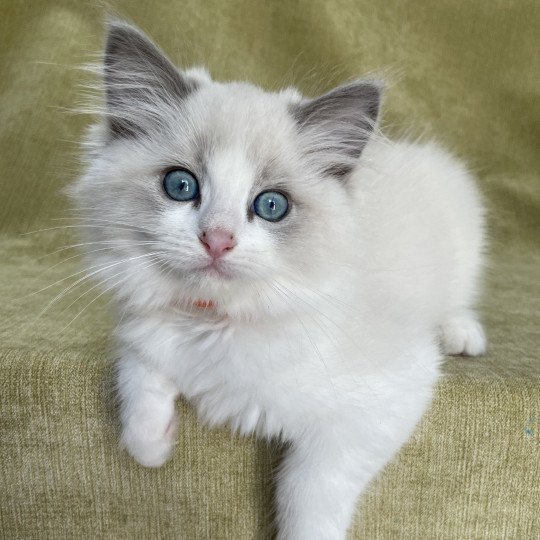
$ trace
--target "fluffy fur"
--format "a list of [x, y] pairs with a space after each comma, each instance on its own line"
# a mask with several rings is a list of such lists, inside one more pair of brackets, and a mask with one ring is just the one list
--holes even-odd
[[[123, 22], [110, 24], [103, 69], [106, 99], [101, 121], [91, 129], [86, 148], [87, 169], [71, 190], [88, 245], [87, 268], [114, 297], [118, 313], [118, 391], [121, 399], [122, 443], [140, 464], [156, 468], [168, 460], [177, 433], [174, 401], [180, 393], [192, 402], [201, 417], [211, 425], [227, 423], [240, 433], [282, 438], [290, 444], [277, 481], [277, 525], [280, 539], [344, 539], [360, 493], [411, 434], [430, 401], [438, 377], [441, 352], [474, 355], [484, 352], [486, 338], [473, 310], [482, 258], [483, 212], [479, 194], [467, 169], [435, 144], [420, 145], [388, 141], [375, 132], [381, 85], [371, 81], [357, 81], [310, 101], [291, 89], [272, 94], [246, 83], [217, 83], [202, 68], [180, 73], [142, 33]], [[176, 165], [190, 169], [200, 181], [201, 198], [198, 204], [169, 200], [162, 188], [163, 172]], [[292, 209], [284, 220], [272, 224], [252, 214], [252, 201], [264, 189], [279, 189], [288, 194]], [[218, 270], [207, 268], [209, 257], [197, 235], [215, 227], [233, 232], [237, 245], [219, 261]]]

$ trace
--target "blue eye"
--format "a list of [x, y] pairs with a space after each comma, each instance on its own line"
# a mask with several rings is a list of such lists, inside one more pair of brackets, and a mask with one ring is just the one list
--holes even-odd
[[260, 217], [268, 221], [275, 222], [284, 218], [288, 212], [289, 206], [288, 200], [285, 195], [279, 192], [267, 191], [259, 194], [255, 199], [253, 205], [253, 211]]
[[174, 169], [165, 174], [163, 185], [165, 191], [170, 198], [177, 201], [190, 201], [196, 199], [199, 195], [199, 185], [197, 180], [189, 171], [181, 169]]

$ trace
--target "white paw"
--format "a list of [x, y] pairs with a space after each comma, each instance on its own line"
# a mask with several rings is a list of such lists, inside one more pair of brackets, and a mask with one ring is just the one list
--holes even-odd
[[175, 443], [178, 423], [177, 417], [174, 413], [169, 419], [168, 422], [158, 421], [152, 418], [133, 415], [125, 425], [122, 432], [121, 443], [137, 462], [146, 467], [158, 467], [164, 464], [170, 456]]
[[454, 317], [445, 322], [441, 327], [441, 341], [444, 354], [449, 355], [457, 355], [476, 356], [484, 354], [486, 350], [486, 337], [482, 326], [477, 320], [470, 316], [465, 315]]

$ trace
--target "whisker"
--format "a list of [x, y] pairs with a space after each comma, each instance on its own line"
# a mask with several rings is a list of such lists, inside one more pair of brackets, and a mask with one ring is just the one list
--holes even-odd
[[37, 260], [41, 260], [45, 258], [69, 249], [73, 249], [79, 247], [99, 244], [97, 245], [107, 244], [118, 245], [118, 246], [122, 245], [123, 241], [119, 240], [103, 240], [101, 241], [85, 242], [74, 244], [67, 245], [53, 251], [40, 256], [35, 259]]
[[123, 277], [112, 285], [106, 288], [99, 294], [80, 311], [74, 316], [68, 324], [64, 326], [60, 332], [62, 332], [66, 329], [92, 304], [105, 294], [110, 291], [113, 287], [126, 280], [136, 272], [143, 270], [155, 264], [156, 262], [154, 259], [150, 264], [145, 266], [141, 268], [135, 268], [127, 277]]
[[[94, 253], [114, 250], [116, 246], [106, 247], [98, 249], [81, 252], [71, 256], [58, 262], [46, 269], [45, 269], [43, 273], [46, 273], [58, 266], [65, 263], [70, 260], [79, 257], [85, 256], [89, 254]], [[144, 242], [146, 243], [133, 244], [128, 247], [139, 247], [143, 245], [154, 245], [156, 242]]]
[[[132, 268], [128, 268], [120, 271], [110, 276], [99, 281], [80, 295], [62, 311], [62, 313], [69, 309], [72, 306], [79, 300], [93, 290], [102, 286], [109, 281], [120, 275], [130, 272], [130, 275], [133, 275]], [[157, 254], [152, 260], [152, 264], [155, 260], [159, 260]], [[141, 270], [141, 268], [138, 269]]]
[[[107, 269], [130, 261], [155, 255], [155, 253], [151, 253], [129, 258], [106, 265], [98, 265], [100, 267], [92, 272], [80, 278], [74, 283], [62, 291], [52, 299], [38, 315], [37, 314], [36, 320], [40, 318], [51, 306], [70, 291], [77, 287], [80, 283], [90, 279], [94, 275]], [[88, 270], [82, 270], [82, 271], [72, 275], [57, 282], [58, 283]], [[51, 287], [51, 285], [41, 290], [45, 290]]]
[[77, 229], [86, 228], [95, 229], [114, 230], [115, 228], [121, 230], [129, 230], [143, 232], [150, 232], [146, 229], [140, 228], [135, 228], [135, 226], [126, 227], [121, 224], [120, 225], [112, 226], [108, 227], [104, 225], [82, 224], [78, 224], [76, 225], [66, 225], [47, 228], [30, 231], [25, 233], [21, 233], [21, 236], [24, 236], [57, 230]]

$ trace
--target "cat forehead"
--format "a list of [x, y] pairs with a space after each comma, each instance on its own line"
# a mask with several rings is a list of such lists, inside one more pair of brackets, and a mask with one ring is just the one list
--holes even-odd
[[249, 84], [237, 83], [211, 83], [199, 89], [186, 99], [178, 116], [173, 116], [169, 124], [173, 135], [165, 144], [174, 155], [180, 148], [181, 156], [187, 158], [186, 165], [194, 164], [205, 170], [217, 181], [229, 177], [229, 183], [233, 177], [244, 183], [249, 179], [263, 181], [269, 170], [276, 176], [278, 169], [282, 176], [294, 167], [297, 159], [295, 135], [296, 131], [295, 122], [288, 108], [295, 97], [293, 93], [284, 92], [277, 94], [271, 94]]
[[240, 203], [251, 193], [264, 189], [287, 186], [292, 189], [291, 180], [294, 176], [289, 160], [285, 160], [283, 155], [278, 159], [268, 154], [264, 155], [259, 152], [253, 152], [250, 147], [239, 144], [230, 144], [215, 149], [208, 154], [203, 165], [203, 174], [205, 182], [209, 185], [215, 201], [228, 199], [232, 196], [238, 199]]
[[293, 92], [270, 93], [247, 83], [213, 83], [200, 87], [186, 102], [186, 111], [191, 113], [191, 121], [195, 123], [200, 122], [202, 127], [212, 138], [214, 143], [226, 143], [239, 140], [248, 145], [251, 141], [260, 140], [271, 147], [282, 139], [291, 137], [295, 132], [295, 124], [293, 116], [289, 113], [289, 106], [296, 100]]
[[225, 187], [228, 192], [243, 192], [249, 186], [259, 180], [260, 169], [252, 158], [251, 159], [244, 149], [238, 146], [229, 146], [217, 150], [209, 155], [205, 166], [209, 180], [212, 185], [214, 190], [221, 192]]

